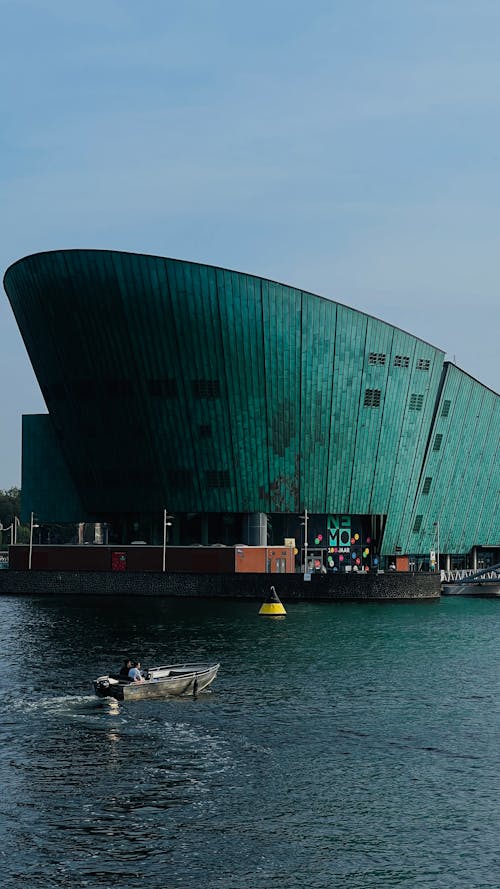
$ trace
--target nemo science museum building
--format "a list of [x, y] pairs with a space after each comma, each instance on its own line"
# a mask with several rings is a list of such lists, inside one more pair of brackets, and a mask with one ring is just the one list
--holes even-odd
[[23, 519], [34, 512], [40, 524], [81, 522], [104, 523], [109, 542], [161, 544], [168, 510], [169, 543], [179, 545], [281, 545], [294, 540], [298, 570], [303, 567], [306, 521], [309, 566], [316, 570], [371, 570], [397, 562], [404, 569], [482, 567], [500, 561], [500, 396], [451, 363], [440, 349], [389, 324], [335, 301], [255, 276], [173, 259], [109, 251], [67, 250], [36, 254], [19, 260], [6, 271], [4, 285], [47, 406], [47, 414], [23, 416], [22, 475]]

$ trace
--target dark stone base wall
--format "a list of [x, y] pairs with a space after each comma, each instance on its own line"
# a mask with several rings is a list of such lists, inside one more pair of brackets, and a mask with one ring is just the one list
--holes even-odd
[[438, 574], [393, 572], [384, 574], [357, 574], [313, 575], [310, 581], [304, 581], [301, 574], [185, 574], [138, 572], [61, 572], [0, 570], [0, 595], [111, 595], [126, 596], [130, 595], [205, 598], [244, 598], [264, 600], [273, 584], [282, 602], [297, 600], [374, 600], [405, 600], [438, 599], [440, 595], [440, 580]]

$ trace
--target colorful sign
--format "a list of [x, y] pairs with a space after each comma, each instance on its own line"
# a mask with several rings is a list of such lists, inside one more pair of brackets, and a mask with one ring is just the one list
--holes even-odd
[[329, 515], [327, 523], [328, 543], [328, 547], [348, 547], [351, 542], [351, 517], [347, 515]]

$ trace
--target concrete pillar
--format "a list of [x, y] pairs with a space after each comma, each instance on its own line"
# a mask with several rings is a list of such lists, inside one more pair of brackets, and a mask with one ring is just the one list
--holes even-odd
[[472, 567], [474, 571], [477, 571], [477, 548], [474, 546], [472, 550]]

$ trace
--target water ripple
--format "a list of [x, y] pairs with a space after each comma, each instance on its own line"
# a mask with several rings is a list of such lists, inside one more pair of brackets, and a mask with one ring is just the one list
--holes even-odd
[[[497, 887], [499, 685], [497, 648], [498, 602], [444, 602], [437, 608], [292, 605], [284, 622], [259, 619], [253, 603], [198, 603], [155, 600], [115, 602], [90, 599], [7, 599], [0, 600], [0, 664], [2, 669], [0, 742], [0, 804], [2, 889], [68, 887], [148, 889], [270, 889], [288, 887], [363, 889], [492, 889]], [[144, 661], [218, 658], [223, 666], [212, 692], [198, 698], [125, 704], [100, 701], [92, 695], [91, 679], [134, 652]]]

